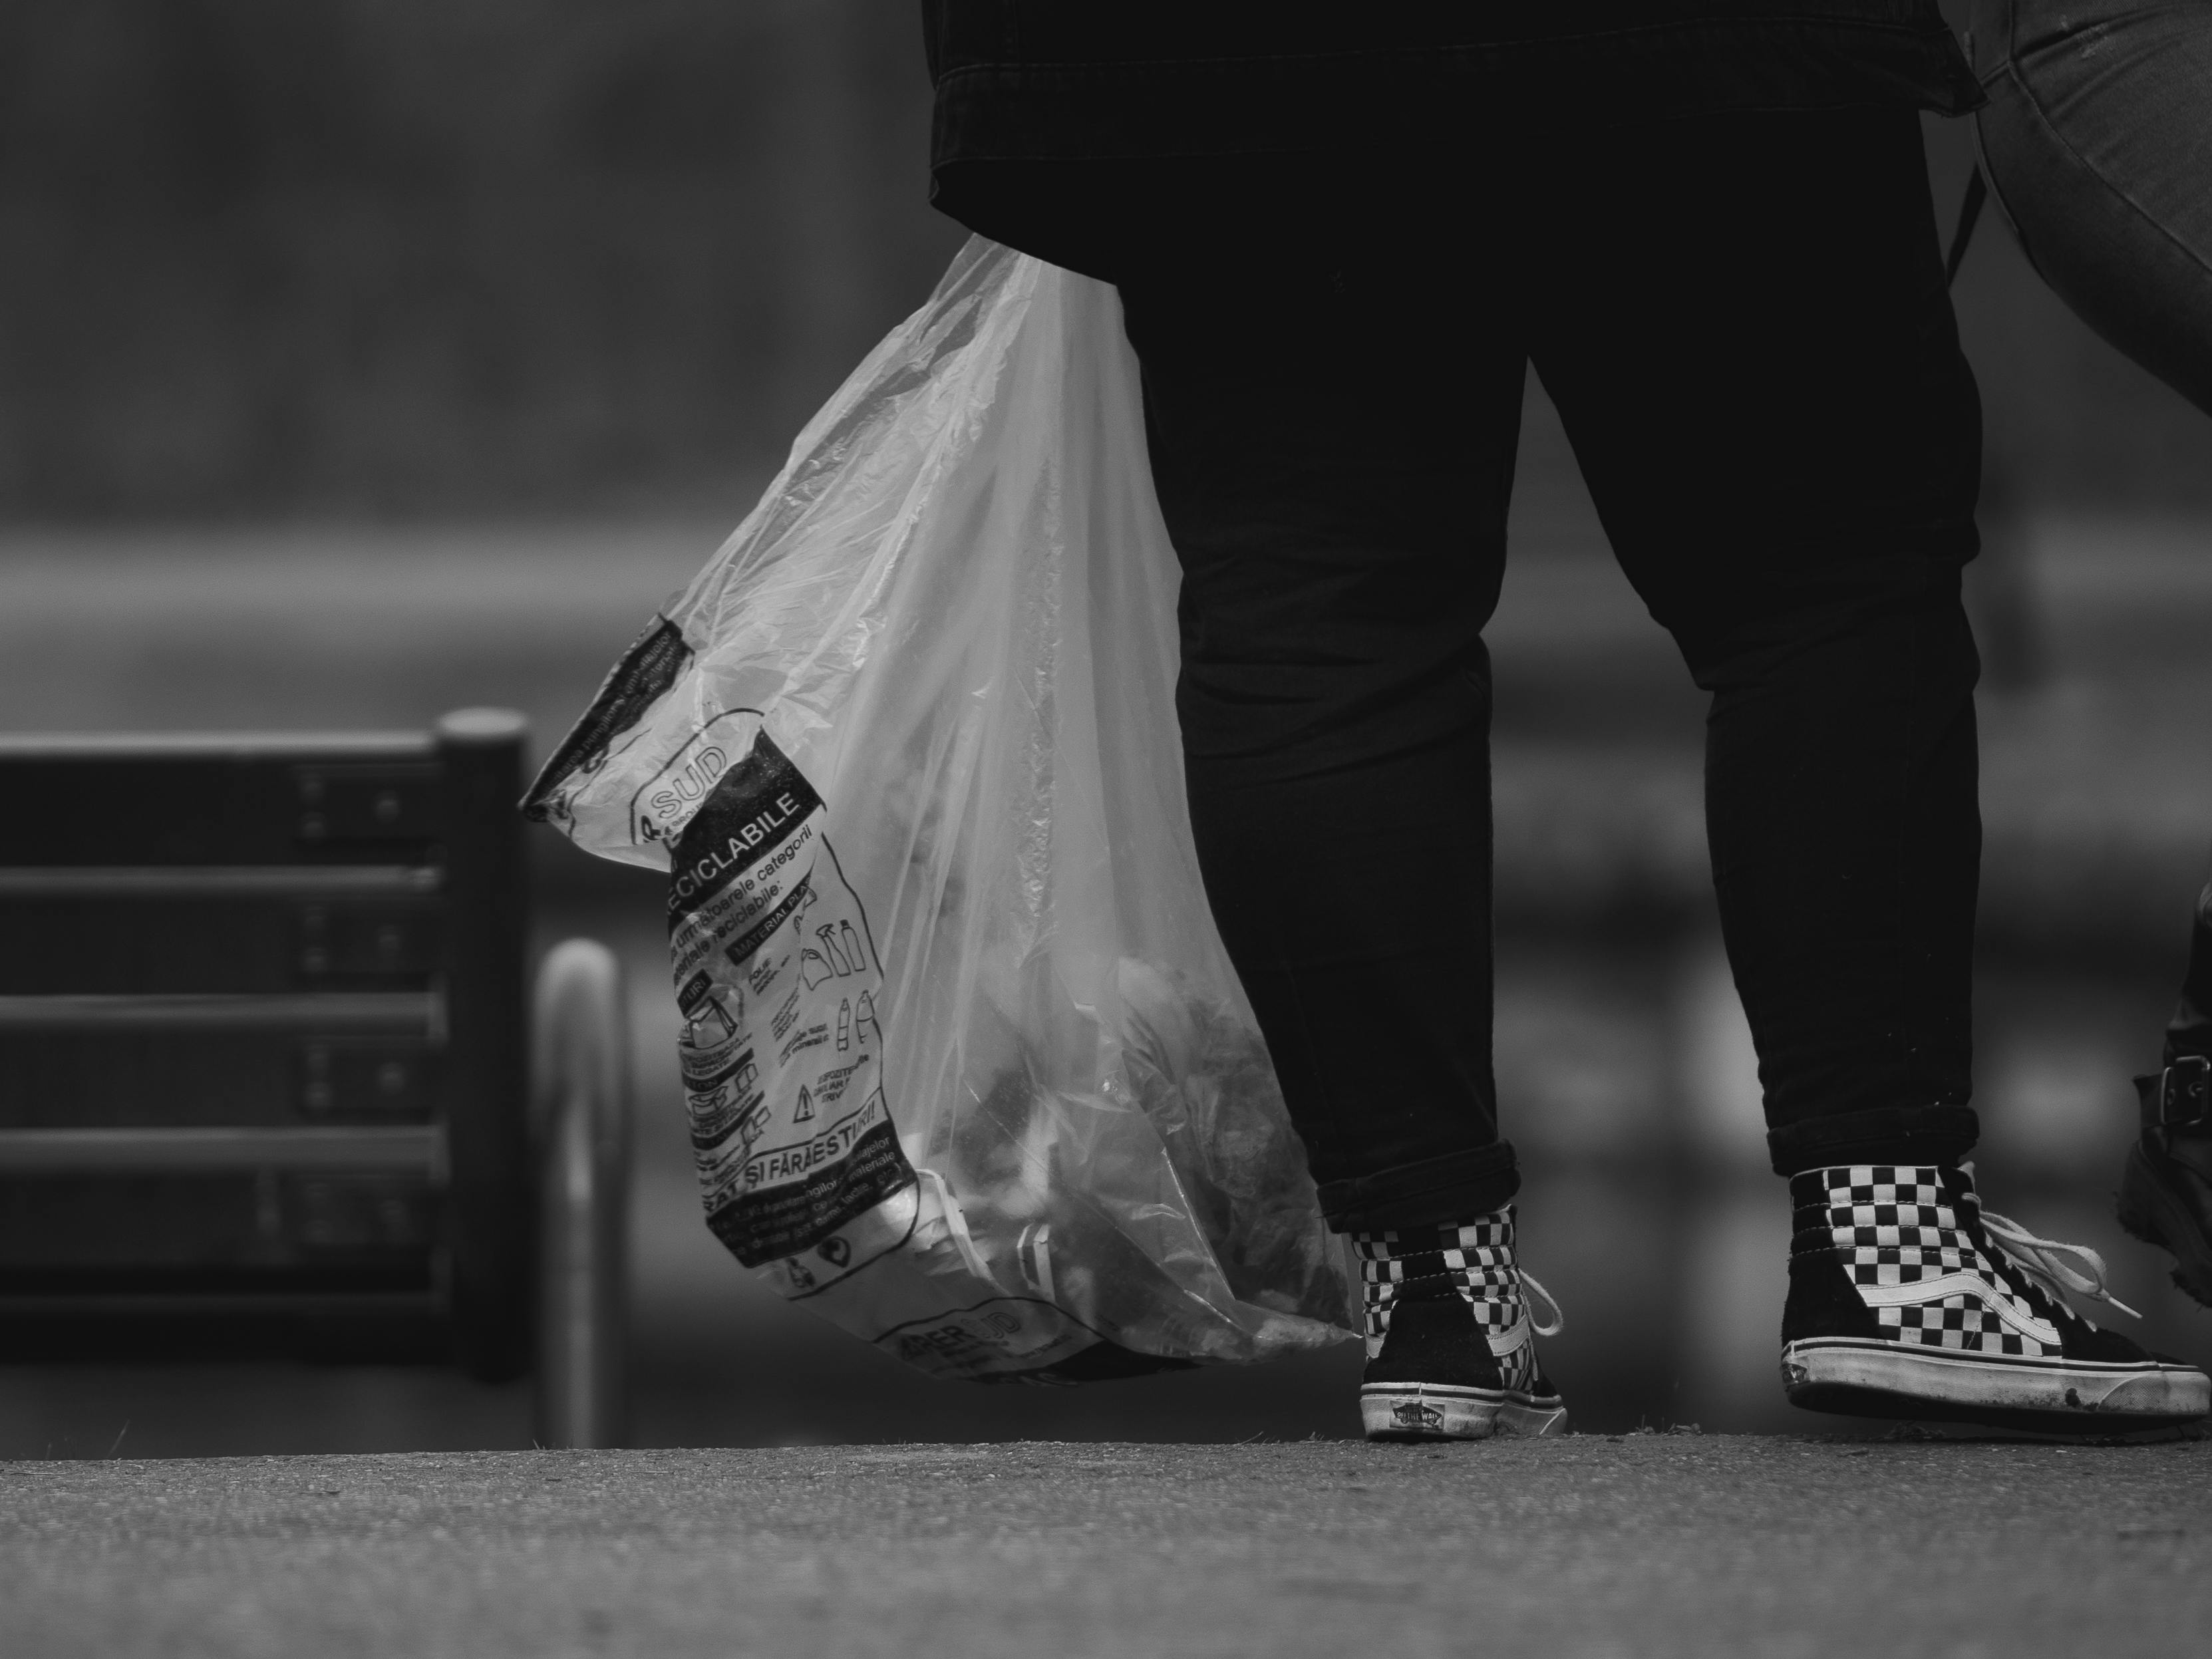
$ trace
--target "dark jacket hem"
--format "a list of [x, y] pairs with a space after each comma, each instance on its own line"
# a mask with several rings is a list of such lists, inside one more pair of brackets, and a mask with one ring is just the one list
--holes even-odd
[[1136, 159], [1347, 150], [1554, 131], [1723, 111], [1899, 104], [1957, 116], [1986, 100], [1948, 29], [1831, 17], [1684, 21], [1528, 40], [1212, 58], [1109, 61], [979, 61], [946, 65], [938, 81], [932, 164], [939, 169], [969, 161]]

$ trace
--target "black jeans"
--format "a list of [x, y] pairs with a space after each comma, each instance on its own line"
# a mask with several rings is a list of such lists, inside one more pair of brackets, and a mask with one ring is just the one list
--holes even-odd
[[1712, 700], [1708, 726], [1707, 819], [1724, 937], [1759, 1053], [1775, 1165], [1954, 1159], [1971, 1146], [1969, 955], [1979, 847], [1972, 692], [1978, 665], [1958, 592], [1978, 480], [1979, 406], [1945, 290], [1919, 131], [1909, 110], [1701, 116], [1522, 154], [1449, 159], [1389, 180], [1257, 158], [1152, 178], [1158, 231], [1115, 271], [1144, 380], [1151, 461], [1182, 569], [1181, 715], [1197, 842], [1211, 902], [1267, 1037], [1333, 1224], [1343, 1231], [1452, 1220], [1497, 1206], [1518, 1184], [1492, 1078], [1488, 659], [1480, 636], [1499, 594], [1523, 377], [1532, 361], [1558, 405], [1617, 557]]

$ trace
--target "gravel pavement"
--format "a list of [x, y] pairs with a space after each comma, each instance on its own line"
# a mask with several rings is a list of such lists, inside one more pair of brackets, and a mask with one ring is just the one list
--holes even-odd
[[2108, 1655], [2202, 1652], [2212, 1611], [2212, 1443], [2095, 1447], [1988, 1441], [1862, 1441], [1647, 1434], [1431, 1448], [1320, 1442], [1211, 1446], [1040, 1443], [0, 1464], [0, 1650], [14, 1659], [82, 1655], [811, 1656], [1439, 1655]]

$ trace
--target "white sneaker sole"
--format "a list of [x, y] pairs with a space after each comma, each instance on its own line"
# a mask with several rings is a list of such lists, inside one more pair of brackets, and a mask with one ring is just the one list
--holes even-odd
[[1785, 1392], [1792, 1403], [1814, 1410], [1856, 1415], [1956, 1420], [2066, 1432], [2094, 1432], [2100, 1425], [2124, 1431], [2189, 1421], [2212, 1413], [2212, 1379], [2194, 1368], [2152, 1361], [2112, 1365], [2027, 1358], [1997, 1358], [1876, 1340], [1834, 1338], [1805, 1340], [1784, 1345], [1781, 1364]]
[[1508, 1391], [1429, 1383], [1376, 1383], [1362, 1387], [1360, 1404], [1364, 1434], [1370, 1439], [1418, 1440], [1468, 1440], [1504, 1436], [1536, 1437], [1565, 1433], [1568, 1413], [1559, 1396], [1540, 1397]]

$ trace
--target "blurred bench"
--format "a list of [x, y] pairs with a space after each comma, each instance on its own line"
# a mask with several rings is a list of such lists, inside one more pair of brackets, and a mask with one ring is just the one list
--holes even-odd
[[298, 1355], [330, 1360], [449, 1363], [489, 1383], [536, 1371], [538, 1438], [554, 1445], [615, 1444], [621, 1424], [622, 1247], [628, 1072], [619, 969], [601, 945], [572, 940], [552, 951], [538, 980], [534, 1048], [525, 981], [526, 900], [520, 818], [522, 719], [501, 710], [452, 714], [430, 734], [0, 738], [0, 1363]]

